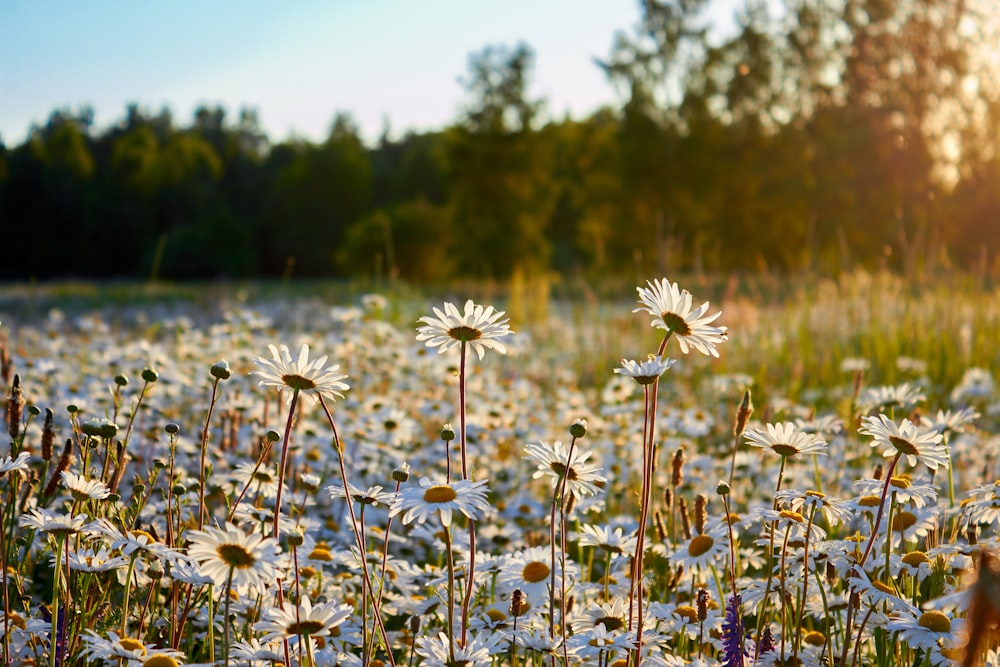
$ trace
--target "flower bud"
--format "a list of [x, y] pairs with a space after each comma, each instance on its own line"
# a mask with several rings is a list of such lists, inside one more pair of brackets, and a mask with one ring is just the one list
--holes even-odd
[[406, 482], [408, 480], [410, 473], [410, 467], [408, 463], [403, 463], [393, 470], [391, 474], [393, 481], [400, 483]]
[[456, 434], [451, 424], [450, 423], [443, 425], [441, 432], [441, 438], [446, 442], [452, 441], [456, 438]]
[[292, 531], [287, 535], [288, 545], [293, 548], [301, 546], [304, 542], [304, 535], [301, 530], [296, 529]]
[[582, 418], [574, 422], [569, 428], [571, 436], [574, 438], [581, 438], [585, 436], [588, 429], [587, 420]]
[[114, 383], [119, 387], [123, 387], [127, 386], [128, 382], [128, 378], [123, 374], [119, 374], [114, 377]]
[[232, 373], [228, 363], [226, 360], [220, 360], [211, 367], [210, 372], [212, 376], [219, 380], [226, 380], [230, 378]]
[[731, 487], [727, 482], [720, 480], [717, 485], [716, 490], [716, 494], [723, 496], [729, 495], [731, 491]]
[[141, 378], [147, 383], [155, 383], [158, 379], [158, 373], [154, 369], [150, 368], [145, 368], [141, 374]]
[[171, 435], [175, 435], [179, 433], [179, 426], [174, 423], [169, 423], [163, 428], [167, 433]]
[[38, 417], [41, 413], [41, 409], [36, 406], [32, 404], [28, 406], [28, 410], [29, 414], [33, 417]]
[[265, 436], [266, 440], [273, 443], [279, 441], [281, 438], [280, 434], [273, 430], [268, 430]]
[[751, 397], [751, 393], [748, 388], [745, 392], [738, 409], [733, 431], [735, 437], [738, 438], [742, 436], [746, 429], [749, 420], [754, 410]]

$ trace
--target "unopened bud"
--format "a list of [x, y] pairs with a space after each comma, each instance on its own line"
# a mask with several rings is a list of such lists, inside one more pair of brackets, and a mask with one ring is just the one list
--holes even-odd
[[731, 491], [730, 485], [726, 482], [720, 480], [717, 485], [716, 490], [716, 494], [723, 496], [729, 495]]
[[440, 436], [446, 443], [452, 441], [456, 438], [456, 434], [451, 424], [450, 423], [443, 425]]
[[587, 420], [582, 418], [574, 422], [570, 427], [570, 433], [573, 438], [581, 438], [585, 436], [588, 429]]
[[745, 431], [750, 418], [752, 416], [754, 409], [752, 402], [750, 389], [746, 389], [738, 409], [733, 431], [735, 437], [738, 438], [742, 436]]
[[700, 588], [697, 593], [696, 602], [697, 614], [699, 622], [704, 622], [707, 618], [709, 594], [707, 589], [703, 588]]
[[173, 435], [178, 434], [180, 429], [178, 425], [174, 423], [169, 423], [163, 428], [168, 434]]
[[410, 475], [410, 467], [408, 463], [403, 463], [392, 471], [392, 477], [393, 481], [400, 483], [406, 482]]
[[268, 430], [265, 436], [267, 440], [273, 443], [278, 441], [282, 438], [277, 432], [273, 430]]
[[158, 379], [158, 373], [154, 369], [150, 368], [145, 368], [141, 374], [141, 378], [147, 383], [155, 383]]
[[211, 375], [219, 380], [226, 380], [230, 378], [232, 373], [228, 363], [226, 360], [221, 360], [212, 365], [210, 371]]
[[519, 589], [515, 589], [511, 595], [510, 606], [510, 614], [514, 617], [519, 617], [526, 611], [527, 605], [526, 595]]
[[114, 377], [115, 384], [119, 387], [123, 387], [127, 386], [128, 382], [128, 378], [123, 374], [119, 374]]
[[290, 547], [295, 548], [301, 546], [304, 542], [304, 534], [299, 530], [294, 530], [287, 535], [288, 544]]

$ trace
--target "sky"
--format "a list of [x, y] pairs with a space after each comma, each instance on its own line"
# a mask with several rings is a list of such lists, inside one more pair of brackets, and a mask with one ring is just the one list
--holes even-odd
[[[440, 128], [458, 119], [465, 98], [460, 79], [466, 74], [469, 56], [494, 43], [512, 47], [523, 40], [536, 52], [530, 96], [544, 99], [550, 117], [585, 116], [602, 105], [618, 103], [614, 90], [592, 59], [609, 56], [616, 31], [632, 32], [640, 18], [639, 0], [300, 0], [287, 2], [256, 0], [0, 0], [0, 137], [9, 146], [22, 142], [33, 124], [43, 124], [53, 109], [92, 106], [98, 130], [120, 121], [129, 102], [153, 112], [168, 106], [178, 124], [187, 125], [196, 106], [222, 104], [234, 118], [242, 106], [255, 107], [271, 141], [297, 137], [315, 141], [326, 137], [336, 111], [349, 111], [367, 141], [374, 141], [388, 122], [393, 134]], [[732, 22], [731, 10], [716, 9], [718, 23]], [[725, 6], [735, 0], [716, 0]]]

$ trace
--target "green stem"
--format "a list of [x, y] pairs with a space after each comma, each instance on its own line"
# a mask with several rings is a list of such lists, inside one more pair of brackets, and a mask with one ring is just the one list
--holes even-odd
[[230, 565], [229, 572], [227, 578], [225, 591], [224, 618], [224, 628], [223, 662], [225, 667], [229, 666], [230, 627], [230, 619], [231, 589], [235, 566]]
[[57, 543], [55, 565], [53, 569], [53, 586], [51, 608], [50, 653], [49, 662], [50, 667], [55, 667], [57, 661], [59, 638], [59, 595], [61, 568], [61, 564], [63, 549], [66, 537], [65, 535], [59, 535], [56, 537]]

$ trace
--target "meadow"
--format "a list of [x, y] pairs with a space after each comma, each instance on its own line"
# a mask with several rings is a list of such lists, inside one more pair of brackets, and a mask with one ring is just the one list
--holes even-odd
[[888, 273], [853, 273], [840, 278], [686, 277], [589, 286], [536, 280], [432, 290], [319, 283], [179, 286], [41, 285], [0, 287], [0, 363], [9, 440], [0, 454], [3, 662], [9, 665], [466, 665], [868, 666], [1000, 664], [1000, 408], [995, 373], [1000, 366], [1000, 292], [987, 278], [954, 274], [912, 283]]

